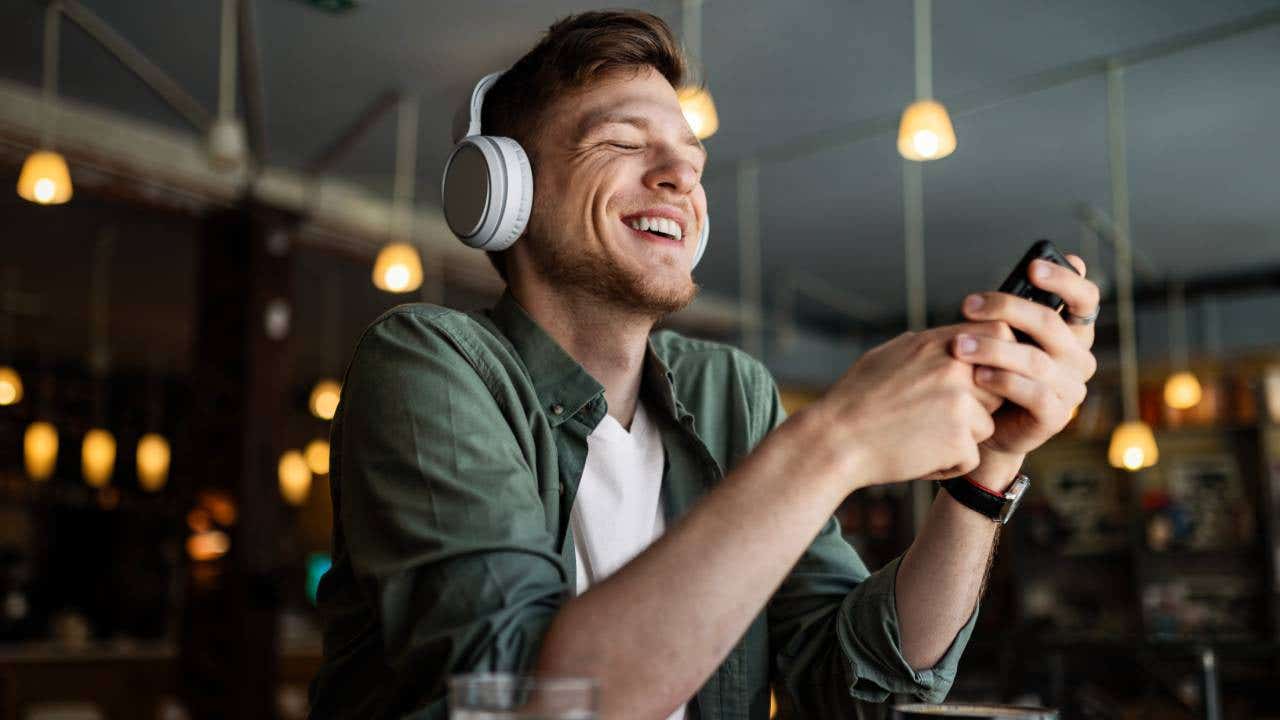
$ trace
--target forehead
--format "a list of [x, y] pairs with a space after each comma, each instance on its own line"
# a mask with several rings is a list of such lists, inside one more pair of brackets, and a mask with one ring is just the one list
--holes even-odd
[[577, 138], [603, 122], [622, 117], [640, 118], [655, 126], [670, 126], [675, 130], [687, 129], [675, 90], [661, 74], [651, 68], [637, 70], [623, 70], [612, 73], [563, 95], [551, 103], [548, 126]]

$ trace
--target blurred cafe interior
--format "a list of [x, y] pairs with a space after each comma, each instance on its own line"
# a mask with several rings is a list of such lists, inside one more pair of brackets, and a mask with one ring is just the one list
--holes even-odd
[[[1095, 352], [1101, 366], [1067, 429], [1027, 459], [1035, 485], [1003, 537], [950, 700], [1051, 705], [1065, 718], [1280, 718], [1280, 299], [1280, 5], [1273, 0], [1131, 2], [982, 0], [634, 0], [675, 28], [704, 85], [681, 96], [686, 116], [710, 153], [703, 180], [714, 221], [694, 303], [663, 322], [686, 334], [733, 344], [765, 362], [791, 412], [820, 396], [864, 351], [906, 330], [956, 322], [966, 293], [995, 288], [1034, 239], [1045, 237], [1083, 258], [1103, 294]], [[576, 0], [194, 0], [180, 4], [107, 0], [6, 0], [0, 14], [0, 215], [0, 718], [306, 717], [308, 684], [322, 660], [315, 587], [330, 564], [329, 426], [356, 338], [387, 308], [416, 301], [470, 310], [491, 305], [504, 287], [487, 260], [452, 237], [440, 211], [440, 180], [456, 111], [478, 77], [513, 62], [556, 18], [600, 5]], [[873, 571], [907, 549], [934, 489], [923, 481], [857, 491], [836, 512], [843, 533]]]

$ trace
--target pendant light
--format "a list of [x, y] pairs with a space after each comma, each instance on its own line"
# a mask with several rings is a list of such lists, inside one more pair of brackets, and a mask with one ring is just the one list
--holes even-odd
[[330, 445], [327, 439], [318, 438], [309, 442], [303, 452], [306, 463], [310, 471], [315, 475], [328, 475], [330, 467]]
[[1115, 227], [1115, 281], [1120, 333], [1120, 356], [1124, 421], [1113, 430], [1108, 451], [1108, 462], [1114, 467], [1135, 471], [1154, 465], [1158, 460], [1158, 449], [1151, 428], [1138, 418], [1138, 377], [1133, 292], [1132, 260], [1125, 133], [1123, 69], [1113, 64], [1107, 70], [1108, 112], [1108, 139], [1113, 211]]
[[684, 0], [682, 11], [682, 34], [687, 64], [692, 76], [686, 85], [678, 89], [677, 96], [683, 114], [695, 136], [700, 140], [710, 137], [718, 130], [719, 123], [714, 101], [706, 85], [701, 57], [702, 23], [702, 0]]
[[49, 479], [55, 471], [59, 444], [56, 428], [50, 423], [45, 421], [36, 421], [29, 424], [24, 433], [24, 463], [28, 477], [33, 481], [42, 482]]
[[81, 451], [82, 474], [85, 481], [90, 487], [99, 488], [106, 486], [111, 480], [115, 462], [117, 445], [113, 433], [103, 428], [96, 427], [89, 430], [83, 439]]
[[305, 503], [310, 490], [312, 479], [312, 473], [302, 453], [294, 448], [283, 453], [278, 462], [278, 477], [279, 489], [282, 496], [288, 504], [296, 506]]
[[15, 369], [9, 366], [0, 366], [0, 406], [15, 405], [23, 399], [23, 386], [20, 376]]
[[931, 0], [915, 0], [914, 11], [915, 53], [915, 80], [916, 100], [905, 108], [901, 117], [898, 138], [898, 149], [901, 156], [909, 160], [920, 161], [936, 160], [948, 156], [956, 149], [957, 141], [949, 115], [944, 105], [932, 98], [932, 73]]
[[317, 382], [311, 391], [308, 404], [311, 413], [319, 419], [328, 421], [333, 418], [341, 397], [341, 386], [335, 379], [325, 378]]
[[171, 459], [171, 451], [168, 441], [161, 435], [157, 433], [147, 433], [140, 438], [136, 451], [136, 463], [139, 485], [148, 492], [156, 492], [162, 489], [166, 483]]
[[244, 165], [248, 154], [245, 127], [235, 114], [237, 33], [237, 0], [222, 0], [222, 12], [220, 34], [218, 114], [208, 131], [207, 142], [210, 163], [216, 169], [223, 171], [232, 171]]
[[1180, 410], [1192, 408], [1199, 403], [1202, 397], [1202, 387], [1197, 377], [1189, 369], [1189, 354], [1187, 345], [1186, 328], [1185, 286], [1180, 281], [1170, 284], [1168, 303], [1171, 363], [1172, 373], [1166, 380], [1163, 391], [1164, 401], [1169, 407]]
[[413, 196], [416, 159], [416, 145], [418, 126], [418, 102], [415, 96], [406, 96], [401, 99], [398, 113], [394, 193], [392, 205], [392, 236], [407, 239], [390, 242], [379, 251], [374, 264], [372, 279], [378, 289], [393, 293], [406, 293], [416, 291], [423, 282], [423, 268], [418, 250], [407, 240], [412, 237]]
[[55, 0], [46, 7], [45, 20], [43, 71], [43, 101], [45, 117], [42, 129], [41, 147], [27, 157], [20, 172], [17, 187], [19, 196], [31, 202], [44, 205], [61, 204], [71, 199], [73, 190], [67, 163], [62, 155], [53, 150], [54, 131], [57, 113], [55, 109], [58, 66], [59, 25], [61, 14], [61, 3]]
[[89, 310], [91, 335], [89, 364], [94, 386], [93, 413], [97, 425], [89, 430], [83, 438], [81, 450], [82, 476], [88, 486], [99, 488], [106, 486], [111, 480], [115, 463], [117, 445], [114, 435], [102, 426], [105, 416], [105, 385], [110, 363], [110, 353], [108, 345], [109, 293], [108, 260], [113, 248], [114, 240], [113, 228], [107, 227], [101, 232], [94, 247], [91, 270], [90, 306]]

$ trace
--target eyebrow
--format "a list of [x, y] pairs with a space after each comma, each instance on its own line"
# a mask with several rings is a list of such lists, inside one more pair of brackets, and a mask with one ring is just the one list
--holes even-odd
[[[652, 125], [646, 117], [639, 115], [618, 113], [613, 111], [605, 110], [589, 114], [579, 123], [575, 138], [579, 141], [603, 125], [620, 124], [631, 125], [642, 130], [646, 130]], [[706, 148], [696, 136], [686, 127], [682, 139], [685, 144], [700, 151], [705, 159], [708, 154]]]

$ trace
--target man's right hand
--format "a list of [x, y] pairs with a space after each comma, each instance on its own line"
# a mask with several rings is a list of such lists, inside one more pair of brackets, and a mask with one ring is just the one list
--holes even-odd
[[823, 397], [804, 411], [820, 419], [823, 446], [845, 469], [843, 476], [851, 479], [850, 491], [866, 486], [915, 479], [937, 479], [964, 474], [974, 469], [979, 463], [978, 445], [995, 431], [991, 415], [1002, 400], [973, 383], [973, 365], [955, 359], [948, 351], [948, 344], [960, 333], [998, 337], [1013, 337], [1005, 323], [966, 323], [901, 335], [865, 353]]

